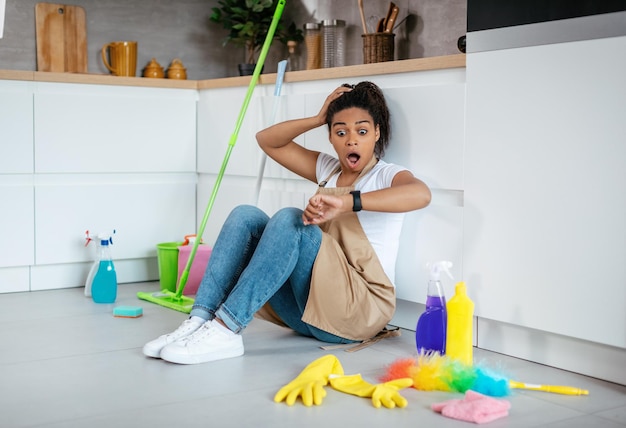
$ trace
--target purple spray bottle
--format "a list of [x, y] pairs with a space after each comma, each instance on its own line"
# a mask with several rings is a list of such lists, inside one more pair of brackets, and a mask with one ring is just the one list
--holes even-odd
[[445, 353], [447, 322], [446, 302], [440, 278], [441, 271], [444, 271], [452, 280], [453, 278], [449, 270], [452, 266], [452, 262], [448, 261], [440, 261], [430, 265], [430, 278], [428, 284], [426, 307], [425, 311], [419, 318], [416, 329], [416, 345], [418, 353], [437, 352], [443, 356]]

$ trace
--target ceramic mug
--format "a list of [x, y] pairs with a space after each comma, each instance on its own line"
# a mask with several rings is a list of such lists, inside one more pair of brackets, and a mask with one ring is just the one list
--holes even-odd
[[[112, 74], [118, 76], [127, 76], [134, 77], [136, 73], [137, 53], [137, 41], [116, 41], [104, 45], [101, 51], [103, 63]], [[110, 61], [107, 61], [107, 51]]]

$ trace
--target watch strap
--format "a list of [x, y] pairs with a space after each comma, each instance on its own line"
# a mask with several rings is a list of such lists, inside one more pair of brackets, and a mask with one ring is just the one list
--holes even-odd
[[353, 191], [349, 193], [352, 194], [353, 198], [353, 205], [352, 210], [353, 212], [357, 212], [362, 210], [361, 196], [361, 192], [357, 190]]

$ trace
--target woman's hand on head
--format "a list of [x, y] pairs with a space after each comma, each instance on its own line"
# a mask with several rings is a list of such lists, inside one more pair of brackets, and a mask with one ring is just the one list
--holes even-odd
[[310, 198], [302, 216], [303, 223], [306, 225], [321, 224], [338, 216], [346, 211], [346, 204], [343, 197], [328, 195], [317, 194]]
[[320, 123], [322, 126], [326, 121], [326, 116], [330, 103], [338, 98], [343, 95], [343, 93], [352, 91], [352, 88], [344, 86], [340, 86], [332, 91], [327, 97], [322, 107], [317, 116]]

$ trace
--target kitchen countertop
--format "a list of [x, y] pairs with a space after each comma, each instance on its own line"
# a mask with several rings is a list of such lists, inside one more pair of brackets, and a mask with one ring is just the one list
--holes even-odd
[[[248, 86], [252, 76], [244, 76], [202, 80], [178, 80], [135, 77], [122, 77], [98, 74], [57, 73], [32, 71], [6, 70], [0, 70], [0, 80], [13, 80], [64, 83], [92, 84], [126, 86], [193, 89], [210, 89], [214, 88]], [[413, 59], [321, 69], [286, 72], [284, 82], [295, 82], [377, 75], [455, 68], [464, 68], [466, 64], [464, 53], [445, 56]], [[260, 74], [258, 84], [270, 84], [275, 83], [276, 73]]]

